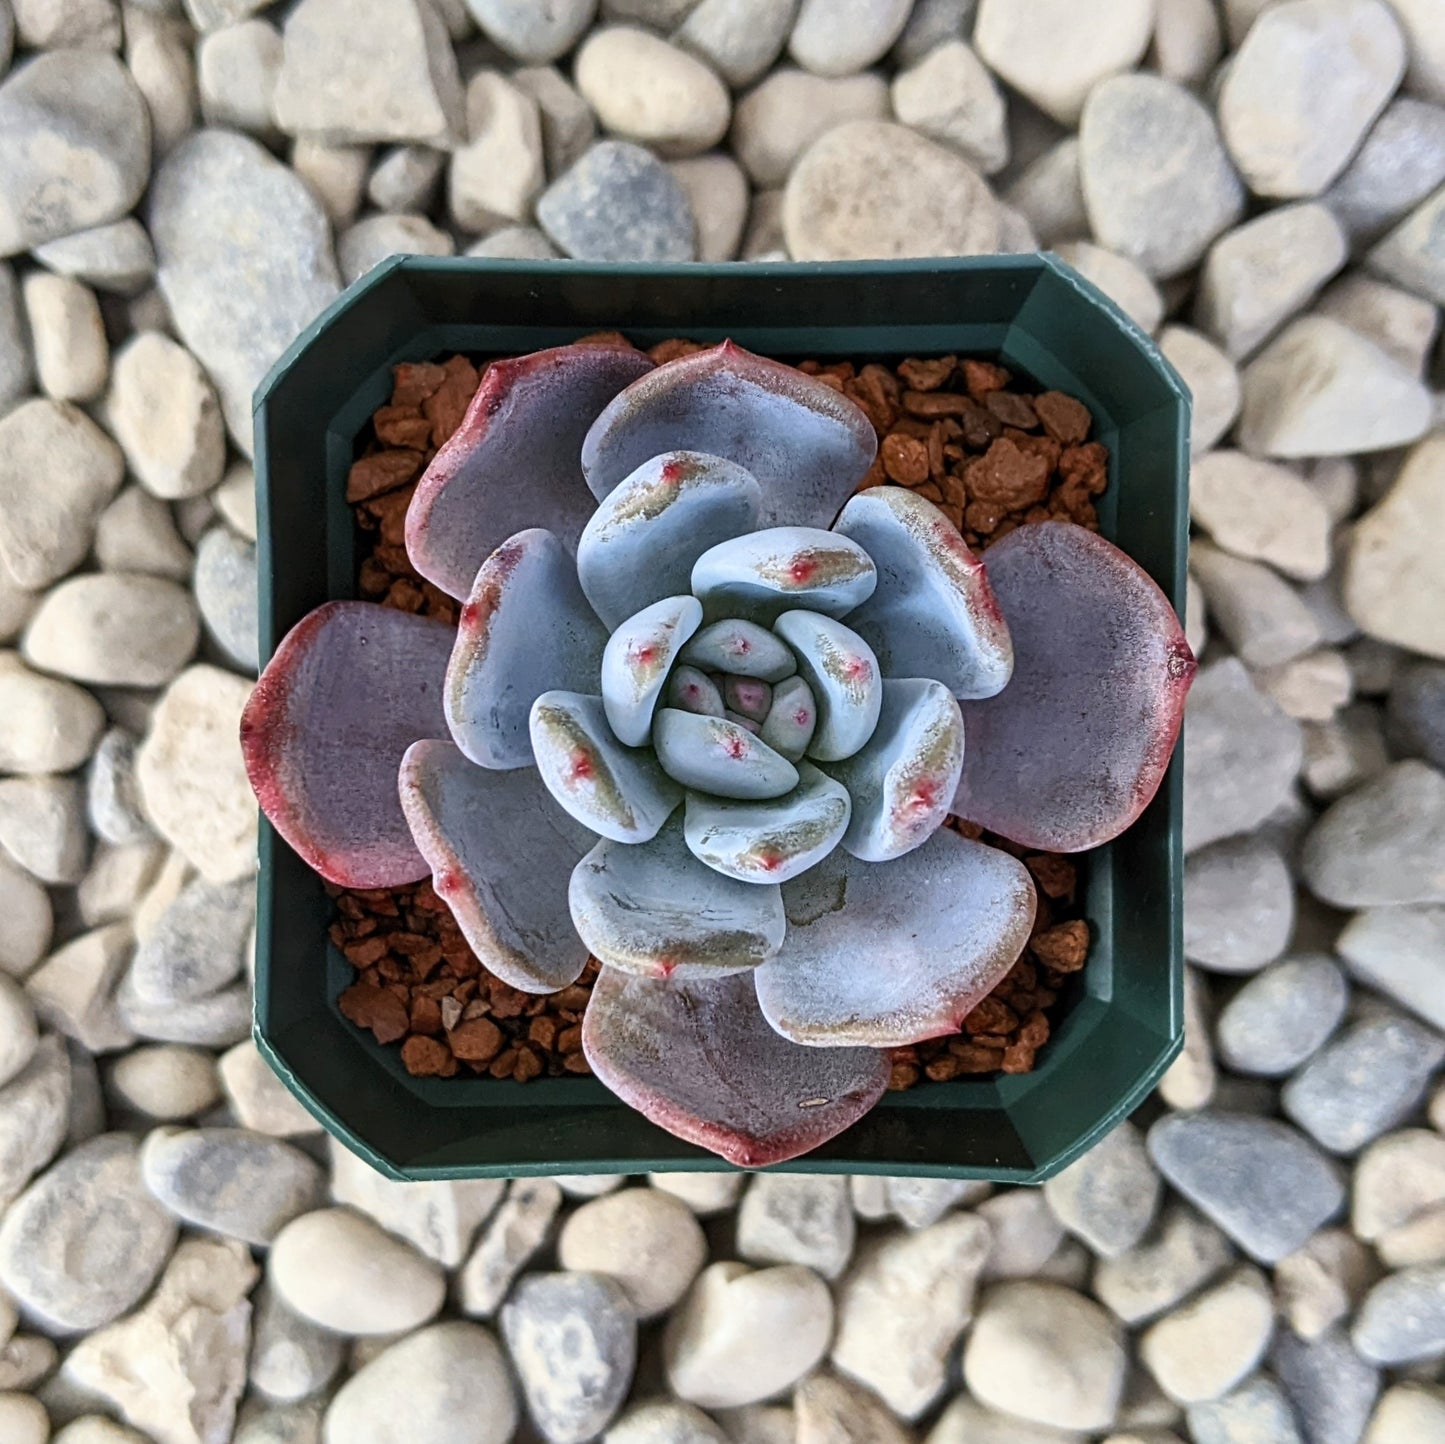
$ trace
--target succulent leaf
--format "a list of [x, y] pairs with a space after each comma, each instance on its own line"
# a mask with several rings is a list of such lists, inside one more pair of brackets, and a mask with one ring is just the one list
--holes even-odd
[[551, 803], [536, 769], [496, 771], [475, 766], [453, 743], [420, 740], [406, 751], [399, 777], [401, 803], [417, 845], [430, 866], [437, 894], [447, 903], [464, 937], [482, 963], [507, 984], [529, 993], [550, 993], [573, 983], [586, 965], [587, 949], [572, 928], [565, 879], [593, 840], [591, 833]]
[[1135, 820], [1154, 796], [1170, 760], [1196, 664], [1171, 604], [1150, 577], [1127, 555], [1099, 536], [1069, 522], [1044, 522], [1020, 528], [997, 543], [989, 552], [989, 573], [1012, 634], [1016, 666], [1009, 686], [996, 697], [961, 704], [970, 744], [952, 811], [1031, 848], [1070, 852], [1096, 846], [1118, 835]]
[[604, 965], [637, 975], [682, 980], [721, 976], [753, 968], [775, 954], [782, 943], [786, 927], [780, 887], [750, 886], [726, 877], [698, 862], [687, 849], [680, 821], [674, 818], [651, 841], [633, 846], [603, 840], [572, 871], [569, 895], [572, 920], [585, 945]]
[[725, 709], [723, 696], [715, 682], [704, 672], [692, 666], [684, 664], [675, 666], [669, 678], [666, 693], [666, 706], [710, 716], [723, 716]]
[[488, 768], [529, 767], [534, 763], [527, 725], [534, 698], [549, 690], [590, 690], [596, 686], [607, 635], [578, 586], [575, 567], [556, 535], [542, 528], [519, 532], [496, 549], [480, 567], [461, 615], [446, 678], [446, 715], [453, 740], [473, 762]]
[[749, 973], [708, 981], [660, 982], [604, 968], [593, 989], [583, 1024], [583, 1051], [595, 1075], [623, 1101], [675, 1136], [708, 1149], [740, 1168], [760, 1167], [794, 1158], [838, 1135], [872, 1108], [886, 1087], [891, 1068], [886, 1054], [868, 1048], [801, 1049], [781, 1038], [761, 1016]]
[[481, 564], [504, 539], [544, 515], [569, 551], [574, 549], [593, 508], [579, 463], [582, 440], [601, 411], [623, 388], [653, 368], [648, 357], [628, 345], [568, 345], [491, 363], [460, 426], [428, 465], [407, 511], [405, 540], [409, 556], [420, 573], [455, 598], [465, 599]]
[[761, 487], [749, 471], [726, 459], [692, 451], [669, 451], [645, 461], [599, 502], [577, 545], [577, 565], [581, 584], [597, 613], [612, 627], [656, 599], [689, 591], [692, 567], [697, 558], [718, 542], [744, 534], [756, 526], [762, 503]]
[[774, 633], [790, 646], [800, 672], [814, 695], [817, 725], [806, 754], [819, 761], [838, 761], [855, 754], [867, 741], [877, 724], [882, 700], [881, 673], [876, 655], [866, 641], [849, 627], [834, 619], [804, 611], [784, 612], [774, 623]]
[[684, 822], [686, 842], [693, 855], [708, 866], [739, 881], [757, 884], [786, 882], [807, 870], [833, 850], [847, 829], [852, 804], [845, 787], [808, 762], [798, 763], [799, 785], [789, 794], [773, 801], [751, 802], [726, 801], [696, 792], [687, 793]]
[[960, 698], [992, 697], [1009, 682], [1013, 661], [1008, 625], [991, 589], [983, 562], [971, 552], [954, 526], [933, 503], [902, 487], [875, 487], [859, 493], [847, 503], [834, 530], [860, 544], [875, 561], [879, 582], [871, 597], [849, 616], [849, 625], [872, 645], [884, 670], [890, 676], [934, 677]]
[[875, 432], [863, 412], [835, 390], [789, 366], [754, 355], [728, 342], [660, 366], [619, 393], [595, 420], [582, 445], [582, 468], [595, 496], [605, 497], [645, 460], [669, 450], [689, 446], [734, 461], [756, 476], [763, 490], [762, 525], [828, 526], [870, 466], [878, 449]]
[[964, 759], [964, 725], [958, 702], [943, 684], [929, 679], [885, 679], [879, 723], [867, 744], [849, 759], [831, 766], [829, 772], [847, 788], [853, 803], [850, 825], [841, 846], [861, 860], [876, 863], [896, 858], [922, 845], [945, 820], [953, 800]]
[[725, 678], [723, 693], [726, 708], [759, 725], [766, 717], [771, 707], [772, 687], [761, 679], [733, 676]]
[[801, 608], [839, 618], [849, 613], [872, 595], [877, 579], [874, 563], [862, 548], [847, 538], [818, 528], [795, 526], [758, 531], [718, 543], [702, 553], [691, 570], [691, 591], [702, 601], [708, 619], [739, 617], [769, 626], [783, 611]]
[[543, 781], [553, 798], [580, 823], [601, 836], [625, 843], [637, 843], [652, 839], [682, 798], [682, 789], [664, 773], [651, 753], [622, 746], [608, 726], [601, 697], [559, 691], [544, 693], [531, 706], [530, 733], [536, 762]]
[[769, 1023], [786, 1038], [825, 1050], [854, 1044], [887, 1049], [958, 1031], [964, 1018], [1013, 965], [1029, 938], [1037, 899], [1028, 870], [1014, 857], [945, 829], [935, 832], [923, 846], [884, 865], [861, 861], [841, 849], [783, 890], [789, 929], [781, 952], [755, 972], [759, 1002]]
[[664, 771], [678, 783], [723, 798], [754, 800], [778, 798], [791, 791], [798, 783], [798, 772], [792, 763], [779, 755], [739, 722], [664, 707], [658, 711], [653, 727], [653, 743], [658, 761]]
[[646, 744], [652, 725], [654, 710], [678, 651], [696, 631], [702, 620], [702, 606], [694, 597], [683, 595], [663, 599], [648, 606], [618, 626], [606, 644], [601, 663], [601, 689], [607, 719], [619, 741], [632, 748]]
[[792, 676], [774, 687], [770, 706], [760, 731], [761, 738], [782, 755], [795, 762], [804, 755], [812, 738], [817, 722], [817, 710], [812, 690], [801, 676]]
[[322, 877], [344, 887], [379, 888], [414, 882], [427, 875], [427, 864], [415, 845], [397, 794], [397, 771], [406, 748], [417, 739], [447, 735], [442, 695], [452, 631], [445, 624], [367, 602], [337, 601], [315, 608], [286, 635], [262, 674], [242, 715], [240, 738], [246, 771], [263, 811], [290, 846]]
[[797, 662], [790, 649], [771, 632], [755, 623], [737, 618], [712, 623], [698, 632], [680, 654], [681, 661], [705, 672], [755, 677], [775, 684], [797, 671]]

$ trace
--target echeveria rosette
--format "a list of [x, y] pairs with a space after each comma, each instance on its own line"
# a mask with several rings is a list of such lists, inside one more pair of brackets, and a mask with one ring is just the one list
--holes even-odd
[[543, 993], [571, 984], [592, 952], [603, 964], [584, 1022], [583, 1045], [595, 1075], [653, 1122], [744, 1167], [783, 1161], [834, 1137], [872, 1107], [888, 1083], [890, 1049], [954, 1031], [1018, 958], [1033, 926], [1036, 894], [1020, 861], [941, 826], [952, 810], [1029, 847], [1075, 852], [1109, 840], [1130, 824], [1157, 790], [1176, 738], [1194, 662], [1168, 600], [1127, 555], [1084, 528], [1052, 521], [1016, 529], [980, 561], [933, 504], [899, 487], [855, 491], [875, 458], [876, 436], [860, 409], [822, 382], [726, 343], [658, 367], [628, 345], [577, 344], [492, 364], [462, 424], [420, 481], [407, 518], [407, 549], [419, 572], [463, 603], [458, 629], [364, 602], [327, 603], [289, 633], [264, 672], [242, 724], [243, 749], [258, 799], [278, 830], [322, 876], [347, 887], [394, 887], [428, 875], [483, 964], [516, 988]]

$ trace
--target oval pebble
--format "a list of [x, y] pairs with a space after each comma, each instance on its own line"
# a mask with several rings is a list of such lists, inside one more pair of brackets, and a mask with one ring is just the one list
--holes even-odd
[[209, 1109], [219, 1098], [221, 1093], [214, 1056], [204, 1050], [181, 1045], [164, 1044], [138, 1048], [118, 1058], [109, 1072], [110, 1090], [122, 1104], [158, 1121], [171, 1121], [192, 1117]]
[[342, 1334], [364, 1336], [399, 1333], [423, 1325], [437, 1313], [445, 1297], [445, 1276], [435, 1264], [365, 1219], [344, 1209], [330, 1208], [306, 1214], [285, 1225], [272, 1244], [268, 1266], [270, 1280], [283, 1301], [303, 1317]]

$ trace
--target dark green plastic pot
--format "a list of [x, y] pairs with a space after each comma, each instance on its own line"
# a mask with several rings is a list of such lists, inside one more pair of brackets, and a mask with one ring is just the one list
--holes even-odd
[[[357, 436], [390, 393], [392, 364], [462, 352], [477, 356], [527, 352], [615, 328], [643, 346], [673, 336], [736, 342], [771, 357], [886, 359], [954, 353], [991, 358], [1088, 404], [1111, 456], [1111, 484], [1101, 512], [1104, 532], [1139, 561], [1182, 608], [1187, 528], [1188, 392], [1146, 336], [1056, 257], [1034, 255], [842, 265], [613, 266], [396, 257], [347, 290], [290, 348], [256, 393], [261, 657], [316, 604], [355, 595], [358, 536], [343, 491]], [[1088, 966], [1031, 1075], [931, 1084], [888, 1096], [860, 1123], [787, 1169], [1038, 1182], [1074, 1158], [1144, 1099], [1182, 1043], [1181, 774], [1177, 757], [1155, 801], [1122, 839], [1083, 858], [1087, 914], [1095, 939]], [[343, 1020], [335, 1002], [352, 971], [326, 938], [332, 910], [319, 878], [262, 823], [255, 1026], [260, 1049], [301, 1102], [336, 1136], [388, 1175], [408, 1179], [725, 1168], [719, 1159], [654, 1127], [590, 1078], [508, 1082], [409, 1078], [397, 1056]]]

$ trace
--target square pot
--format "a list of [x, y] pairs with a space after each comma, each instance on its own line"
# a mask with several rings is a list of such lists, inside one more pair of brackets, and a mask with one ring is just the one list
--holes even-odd
[[[706, 342], [728, 339], [777, 359], [895, 359], [951, 353], [992, 359], [1086, 402], [1110, 454], [1111, 485], [1099, 503], [1103, 532], [1145, 567], [1182, 612], [1187, 539], [1188, 391], [1148, 338], [1092, 286], [1050, 254], [835, 265], [620, 266], [394, 257], [351, 287], [298, 339], [258, 389], [255, 405], [261, 658], [269, 657], [284, 634], [317, 604], [355, 595], [359, 534], [343, 492], [357, 437], [390, 393], [390, 366], [460, 351], [476, 356], [524, 353], [613, 328], [643, 346], [678, 335]], [[928, 1084], [888, 1095], [862, 1121], [785, 1170], [1040, 1181], [1077, 1156], [1142, 1100], [1182, 1045], [1181, 770], [1177, 755], [1154, 801], [1123, 837], [1080, 858], [1087, 918], [1095, 937], [1088, 964], [1034, 1073]], [[512, 1081], [410, 1078], [397, 1056], [343, 1019], [335, 1000], [354, 975], [326, 935], [333, 909], [320, 880], [262, 819], [254, 1029], [260, 1049], [294, 1093], [327, 1129], [385, 1173], [407, 1179], [728, 1168], [721, 1160], [658, 1129], [589, 1077]]]

